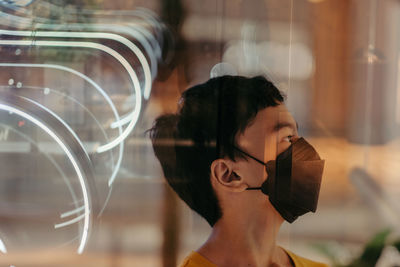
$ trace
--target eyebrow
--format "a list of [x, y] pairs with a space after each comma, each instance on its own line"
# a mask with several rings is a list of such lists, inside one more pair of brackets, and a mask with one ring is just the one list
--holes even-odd
[[282, 128], [286, 128], [287, 127], [293, 129], [291, 130], [298, 130], [299, 126], [298, 128], [298, 124], [296, 121], [296, 129], [294, 127], [292, 123], [286, 122], [280, 122], [275, 125], [273, 129], [274, 131], [278, 131], [282, 129]]

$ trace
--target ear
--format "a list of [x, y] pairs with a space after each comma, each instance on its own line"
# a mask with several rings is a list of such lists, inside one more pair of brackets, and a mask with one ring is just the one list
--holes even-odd
[[211, 179], [224, 189], [233, 192], [241, 192], [245, 190], [248, 186], [244, 181], [242, 177], [240, 177], [237, 173], [233, 171], [232, 166], [233, 165], [231, 161], [224, 159], [217, 159], [212, 162], [211, 167]]

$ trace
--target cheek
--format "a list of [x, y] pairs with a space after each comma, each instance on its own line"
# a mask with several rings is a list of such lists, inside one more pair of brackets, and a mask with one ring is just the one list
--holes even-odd
[[256, 164], [258, 165], [253, 166], [251, 170], [250, 170], [253, 174], [254, 179], [254, 183], [258, 186], [262, 186], [260, 185], [266, 180], [268, 175], [265, 168], [266, 167], [260, 164]]
[[266, 141], [264, 147], [264, 162], [267, 162], [271, 160], [275, 160], [275, 159], [277, 155], [278, 144], [277, 141], [277, 135], [271, 135]]
[[244, 177], [247, 181], [246, 181], [249, 185], [254, 186], [258, 186], [262, 184], [262, 183], [266, 178], [267, 174], [266, 174], [264, 166], [258, 163], [253, 163], [247, 162], [246, 166], [243, 166], [242, 171], [243, 169], [242, 173]]
[[289, 148], [291, 144], [290, 142], [280, 142], [282, 143], [278, 144], [277, 151], [277, 155], [278, 155]]
[[266, 168], [261, 165], [259, 166], [256, 167], [258, 168], [253, 168], [253, 171], [256, 178], [256, 183], [260, 185], [264, 182], [267, 177], [267, 174], [265, 169]]

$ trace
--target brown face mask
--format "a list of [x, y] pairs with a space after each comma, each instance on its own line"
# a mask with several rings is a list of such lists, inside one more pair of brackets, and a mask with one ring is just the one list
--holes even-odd
[[293, 141], [292, 145], [286, 150], [277, 156], [276, 160], [274, 160], [264, 163], [268, 176], [265, 182], [260, 187], [250, 188], [246, 190], [261, 190], [264, 194], [268, 195], [271, 203], [284, 219], [290, 223], [294, 221], [300, 216], [308, 212], [315, 212], [317, 207], [318, 200], [324, 164], [324, 160], [321, 160], [315, 149], [302, 137]]

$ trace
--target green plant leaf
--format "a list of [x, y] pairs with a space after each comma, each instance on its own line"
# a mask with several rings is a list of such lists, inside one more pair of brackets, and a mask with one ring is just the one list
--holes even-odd
[[371, 239], [367, 244], [364, 249], [364, 251], [358, 261], [366, 267], [370, 267], [368, 266], [374, 267], [376, 263], [380, 257], [385, 246], [385, 242], [387, 238], [391, 231], [390, 229], [386, 229], [386, 230], [380, 232]]
[[314, 243], [310, 245], [314, 248], [314, 249], [322, 254], [328, 258], [333, 262], [336, 262], [336, 256], [333, 250], [329, 244], [325, 243]]
[[400, 253], [400, 240], [398, 240], [394, 242], [393, 244], [394, 248], [395, 246]]

